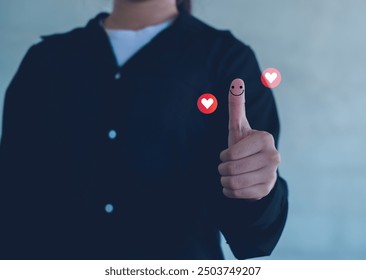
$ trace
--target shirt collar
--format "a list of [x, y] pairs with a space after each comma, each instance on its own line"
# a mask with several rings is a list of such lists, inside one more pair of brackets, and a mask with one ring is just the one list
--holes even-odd
[[[179, 14], [175, 20], [173, 22], [167, 29], [173, 28], [172, 29], [178, 28], [181, 29], [185, 29], [189, 28], [192, 24], [192, 20], [191, 19], [193, 18], [189, 13], [182, 9], [179, 9]], [[104, 30], [103, 26], [101, 24], [109, 15], [110, 14], [106, 12], [102, 12], [102, 13], [97, 14], [94, 18], [90, 20], [86, 26], [86, 28], [92, 31], [96, 31], [98, 29]]]

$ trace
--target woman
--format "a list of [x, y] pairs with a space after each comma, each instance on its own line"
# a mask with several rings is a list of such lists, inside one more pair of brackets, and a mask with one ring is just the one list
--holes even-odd
[[[287, 189], [285, 181], [276, 174], [279, 156], [274, 143], [278, 140], [279, 124], [272, 93], [260, 84], [260, 71], [253, 52], [228, 32], [214, 29], [189, 14], [190, 1], [160, 0], [115, 0], [112, 14], [100, 13], [85, 26], [66, 33], [43, 37], [42, 42], [30, 48], [6, 93], [0, 158], [1, 168], [1, 218], [4, 222], [1, 234], [1, 258], [32, 259], [223, 259], [219, 238], [219, 230], [223, 233], [235, 256], [240, 259], [269, 255], [274, 248], [283, 230], [287, 213]], [[202, 114], [197, 107], [197, 99], [206, 92], [214, 93], [218, 102], [217, 110], [212, 114]], [[246, 115], [244, 108], [244, 83], [236, 77], [244, 79], [246, 88]], [[232, 91], [240, 89], [238, 93], [228, 97], [229, 86]]]

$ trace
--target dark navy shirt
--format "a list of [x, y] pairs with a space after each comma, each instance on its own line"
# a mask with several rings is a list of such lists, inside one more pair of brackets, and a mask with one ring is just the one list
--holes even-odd
[[[234, 78], [242, 78], [246, 82], [247, 116], [252, 128], [270, 132], [278, 143], [279, 123], [272, 92], [261, 85], [259, 68], [252, 50], [227, 31], [219, 31], [182, 11], [173, 24], [155, 37], [122, 66], [118, 66], [106, 33], [98, 22], [108, 14], [100, 14], [85, 26], [66, 33], [43, 37], [43, 41], [30, 48], [6, 93], [0, 155], [0, 211], [2, 226], [0, 234], [0, 258], [4, 259], [223, 259], [219, 236], [221, 230], [236, 257], [241, 259], [267, 255], [272, 252], [283, 230], [287, 213], [287, 185], [280, 176], [269, 196], [255, 202], [228, 198], [223, 195], [218, 171], [219, 153], [227, 147], [228, 127], [228, 110], [227, 97], [229, 85]], [[215, 94], [219, 106], [213, 114], [202, 114], [197, 107], [197, 99], [204, 93]]]

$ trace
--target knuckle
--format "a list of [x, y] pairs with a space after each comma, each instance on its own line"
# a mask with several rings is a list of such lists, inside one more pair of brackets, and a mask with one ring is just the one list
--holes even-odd
[[227, 154], [228, 150], [227, 149], [222, 151], [221, 152], [219, 156], [221, 161], [225, 161], [226, 157], [227, 159]]
[[270, 184], [263, 184], [258, 191], [256, 196], [256, 200], [257, 198], [258, 200], [263, 198], [267, 196], [270, 192], [272, 188], [271, 189]]
[[220, 178], [220, 182], [223, 187], [227, 186], [226, 185], [225, 179], [223, 176]]
[[228, 174], [232, 175], [235, 174], [236, 174], [237, 167], [235, 163], [231, 162], [232, 163], [228, 163], [227, 166], [227, 170]]
[[218, 169], [219, 174], [222, 175], [224, 173], [225, 169], [224, 164], [219, 164], [217, 169]]
[[279, 164], [281, 160], [279, 152], [276, 150], [274, 150], [270, 156], [270, 161], [276, 165], [276, 166], [279, 165]]
[[234, 150], [232, 149], [228, 149], [226, 155], [229, 160], [233, 160], [235, 155]]
[[225, 196], [229, 198], [234, 198], [233, 192], [225, 188], [223, 188], [222, 191]]
[[232, 196], [235, 198], [241, 198], [241, 194], [240, 191], [236, 190], [232, 191]]
[[267, 184], [268, 185], [265, 185], [263, 189], [263, 194], [262, 194], [263, 196], [261, 197], [264, 197], [268, 195], [271, 191], [272, 189], [271, 185]]
[[277, 175], [276, 171], [274, 171], [272, 177], [272, 183], [274, 184], [275, 183], [277, 179]]
[[273, 136], [269, 133], [265, 131], [260, 131], [261, 135], [262, 143], [265, 148], [269, 148], [274, 147], [274, 140]]
[[239, 181], [237, 176], [229, 176], [228, 179], [228, 187], [232, 189], [237, 189], [239, 186]]
[[235, 189], [236, 183], [235, 181], [236, 181], [234, 177], [232, 176], [230, 176], [228, 180], [228, 187], [233, 189], [234, 187]]
[[277, 175], [275, 171], [271, 173], [269, 177], [269, 179], [270, 183], [274, 183], [276, 181], [277, 177]]
[[269, 138], [269, 137], [271, 134], [269, 132], [265, 131], [258, 131], [257, 133], [261, 135], [262, 138]]
[[281, 156], [279, 152], [276, 152], [276, 156], [275, 161], [276, 159], [276, 164], [279, 165], [281, 161]]

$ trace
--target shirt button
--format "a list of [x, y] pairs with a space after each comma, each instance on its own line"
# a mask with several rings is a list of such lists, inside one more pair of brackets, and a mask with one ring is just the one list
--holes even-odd
[[117, 72], [115, 75], [115, 79], [117, 80], [121, 78], [121, 73]]
[[117, 136], [117, 132], [114, 130], [110, 130], [108, 134], [108, 137], [112, 140], [116, 138]]
[[105, 211], [110, 214], [111, 213], [113, 212], [114, 208], [112, 204], [106, 204], [105, 207]]

